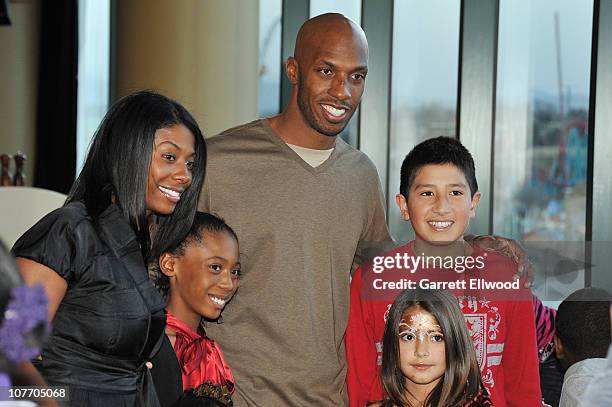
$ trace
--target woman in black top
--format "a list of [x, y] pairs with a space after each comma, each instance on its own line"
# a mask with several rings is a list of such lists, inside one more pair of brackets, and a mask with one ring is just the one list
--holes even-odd
[[204, 175], [205, 147], [202, 135], [193, 117], [178, 103], [156, 93], [145, 91], [130, 95], [117, 102], [106, 115], [95, 135], [83, 169], [73, 186], [63, 207], [47, 215], [20, 238], [12, 249], [27, 283], [42, 283], [49, 297], [49, 313], [53, 323], [52, 335], [43, 346], [41, 358], [34, 363], [50, 385], [70, 386], [70, 406], [157, 407], [159, 403], [149, 374], [150, 360], [162, 345], [165, 324], [164, 301], [148, 277], [145, 262], [181, 241], [192, 223]]

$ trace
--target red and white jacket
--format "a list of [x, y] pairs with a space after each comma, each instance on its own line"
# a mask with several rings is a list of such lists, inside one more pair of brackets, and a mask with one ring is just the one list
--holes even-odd
[[[541, 407], [541, 397], [533, 305], [529, 289], [522, 288], [510, 294], [520, 300], [513, 300], [491, 291], [482, 291], [474, 296], [474, 291], [450, 290], [457, 298], [464, 315], [476, 352], [484, 383], [490, 393], [495, 407]], [[362, 266], [355, 271], [351, 284], [350, 299], [350, 316], [346, 334], [346, 343], [348, 367], [347, 378], [348, 393], [351, 407], [363, 407], [367, 402], [381, 400], [384, 396], [379, 376], [382, 359], [382, 341], [385, 325], [393, 300], [400, 290], [389, 297], [389, 292], [379, 296], [369, 287], [374, 279], [383, 275], [374, 273], [371, 266]], [[511, 281], [517, 269], [516, 264], [502, 256], [476, 250], [470, 256], [484, 255], [486, 268], [485, 279], [496, 275], [499, 281]], [[384, 254], [390, 257], [405, 253], [414, 257], [412, 242]], [[426, 274], [420, 270], [413, 273], [404, 272], [402, 276], [414, 280], [432, 276], [431, 270]]]

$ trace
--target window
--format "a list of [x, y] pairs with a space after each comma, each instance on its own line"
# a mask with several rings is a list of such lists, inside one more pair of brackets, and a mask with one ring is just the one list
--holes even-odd
[[361, 24], [361, 0], [310, 0], [310, 18], [318, 15], [332, 12], [335, 13], [340, 13], [350, 18], [358, 24]]
[[[494, 182], [493, 223], [494, 233], [524, 241], [552, 242], [547, 245], [556, 252], [580, 261], [584, 259], [584, 244], [577, 243], [586, 239], [586, 219], [589, 97], [593, 1], [513, 0], [500, 2], [498, 53], [496, 115], [494, 141]], [[575, 290], [585, 286], [584, 271], [578, 267], [561, 274], [558, 264], [541, 264], [536, 279], [536, 293], [544, 299], [560, 300]], [[529, 243], [541, 254], [546, 253], [543, 243]]]
[[391, 115], [389, 149], [389, 181], [387, 191], [389, 225], [392, 235], [399, 241], [407, 241], [413, 238], [411, 230], [406, 223], [402, 221], [394, 199], [399, 189], [401, 164], [407, 153], [417, 144], [429, 138], [440, 136], [455, 137], [456, 121], [460, 3], [454, 0], [433, 0], [425, 2], [416, 2], [396, 1], [394, 6], [392, 79], [391, 96]]
[[280, 79], [284, 72], [282, 72], [283, 62], [279, 60], [281, 59], [281, 32], [282, 0], [260, 0], [259, 6], [260, 10], [259, 17], [260, 21], [259, 50], [259, 117], [267, 117], [275, 115], [280, 112]]
[[[589, 0], [506, 0], [463, 2], [452, 0], [434, 0], [426, 2], [391, 0], [294, 0], [283, 5], [294, 14], [282, 31], [290, 39], [305, 18], [327, 12], [342, 12], [364, 26], [370, 46], [370, 67], [361, 118], [355, 116], [341, 137], [369, 154], [377, 166], [387, 195], [388, 220], [392, 234], [399, 242], [413, 238], [410, 228], [401, 219], [394, 201], [399, 185], [399, 170], [404, 157], [418, 142], [441, 135], [455, 137], [460, 113], [461, 137], [475, 156], [480, 185], [485, 193], [473, 230], [478, 233], [501, 235], [520, 240], [545, 240], [551, 242], [578, 242], [573, 258], [584, 259], [584, 241], [609, 239], [610, 222], [605, 208], [610, 192], [606, 158], [609, 154], [604, 141], [610, 116], [608, 71], [610, 57], [605, 48], [611, 32], [605, 24], [612, 12], [608, 4]], [[597, 76], [597, 115], [589, 111], [593, 18], [601, 19], [598, 35], [600, 39]], [[589, 275], [571, 279], [578, 287], [592, 283]], [[594, 118], [599, 127], [593, 136], [588, 124]], [[600, 214], [598, 221], [589, 210], [590, 201]], [[462, 57], [459, 53], [460, 32], [464, 41]], [[589, 162], [595, 174], [589, 179]], [[594, 153], [589, 152], [592, 145], [599, 146]]]
[[495, 139], [494, 184], [494, 232], [517, 239], [530, 240], [581, 241], [585, 239], [589, 88], [593, 3], [550, 0], [515, 0], [500, 2], [499, 39]]
[[78, 79], [77, 102], [77, 173], [79, 173], [84, 162], [90, 141], [94, 133], [105, 114], [109, 106], [110, 74], [110, 0], [80, 0], [78, 4], [79, 37], [78, 52]]

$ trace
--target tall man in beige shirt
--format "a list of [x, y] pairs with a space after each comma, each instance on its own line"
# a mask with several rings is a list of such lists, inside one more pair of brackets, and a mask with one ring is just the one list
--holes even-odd
[[223, 323], [207, 325], [207, 333], [218, 341], [236, 378], [237, 392], [234, 397], [235, 406], [283, 407], [288, 406], [347, 406], [345, 386], [346, 363], [344, 347], [344, 335], [349, 313], [349, 279], [352, 263], [368, 248], [391, 240], [385, 223], [383, 197], [377, 172], [372, 161], [337, 137], [345, 127], [360, 103], [367, 73], [368, 47], [364, 32], [358, 25], [340, 14], [326, 14], [307, 21], [298, 32], [294, 56], [287, 60], [286, 73], [292, 85], [291, 97], [286, 110], [277, 116], [233, 128], [209, 140], [206, 180], [198, 209], [219, 214], [236, 230], [240, 240], [243, 275], [238, 292], [223, 312]]

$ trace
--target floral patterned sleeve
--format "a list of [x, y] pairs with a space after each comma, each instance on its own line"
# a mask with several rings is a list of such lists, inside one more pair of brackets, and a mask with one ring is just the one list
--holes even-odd
[[479, 393], [475, 398], [471, 400], [466, 403], [465, 407], [490, 407], [494, 406], [494, 405], [491, 400], [486, 389], [482, 389]]

